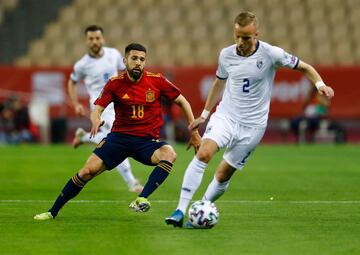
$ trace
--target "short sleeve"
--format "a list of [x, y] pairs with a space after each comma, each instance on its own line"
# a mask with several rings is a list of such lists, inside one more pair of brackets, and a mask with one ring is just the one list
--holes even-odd
[[223, 80], [228, 78], [228, 72], [226, 71], [224, 57], [223, 51], [221, 51], [219, 55], [218, 65], [217, 67], [216, 74], [217, 78], [222, 79], [223, 79]]
[[173, 100], [177, 98], [181, 93], [180, 89], [167, 79], [162, 75], [161, 76], [161, 95], [166, 97], [167, 98], [172, 101]]
[[106, 108], [113, 100], [112, 82], [113, 81], [109, 80], [104, 87], [99, 96], [96, 100], [95, 99], [94, 105], [98, 105], [103, 107]]
[[277, 67], [288, 67], [293, 69], [297, 69], [296, 68], [299, 62], [299, 58], [286, 52], [286, 51], [278, 47], [274, 46], [271, 49], [271, 54], [273, 58], [274, 62]]
[[77, 83], [84, 79], [85, 77], [85, 73], [84, 75], [83, 69], [80, 63], [81, 62], [77, 62], [74, 66], [73, 70], [70, 76], [70, 79], [76, 83]]

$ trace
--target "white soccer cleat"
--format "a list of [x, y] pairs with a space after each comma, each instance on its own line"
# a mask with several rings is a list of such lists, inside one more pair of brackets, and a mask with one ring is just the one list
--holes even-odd
[[43, 221], [47, 220], [54, 219], [54, 218], [50, 212], [46, 212], [44, 213], [38, 214], [34, 216], [34, 220]]

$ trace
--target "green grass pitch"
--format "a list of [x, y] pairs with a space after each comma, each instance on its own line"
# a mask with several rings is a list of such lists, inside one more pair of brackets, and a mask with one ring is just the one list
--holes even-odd
[[[216, 204], [220, 212], [219, 223], [211, 230], [194, 230], [173, 228], [165, 224], [164, 219], [176, 208], [183, 172], [194, 154], [190, 151], [186, 151], [184, 145], [175, 145], [178, 157], [172, 173], [164, 183], [150, 198], [153, 208], [147, 213], [136, 213], [129, 210], [128, 205], [137, 195], [129, 192], [117, 171], [106, 172], [89, 183], [77, 198], [66, 205], [55, 220], [44, 222], [36, 222], [32, 219], [33, 215], [47, 210], [66, 182], [83, 164], [93, 149], [87, 145], [75, 150], [66, 145], [52, 146], [25, 146], [0, 147], [0, 254], [137, 254], [155, 255], [194, 254], [205, 255], [234, 254], [287, 254], [360, 254], [360, 146], [356, 145], [335, 146], [331, 145], [298, 146], [294, 145], [260, 145], [253, 154], [244, 170], [236, 173], [233, 177], [228, 191]], [[194, 200], [200, 199], [214, 172], [215, 168], [221, 157], [221, 152], [211, 161], [206, 171], [201, 187], [195, 195]], [[135, 175], [145, 182], [152, 168], [131, 161]]]

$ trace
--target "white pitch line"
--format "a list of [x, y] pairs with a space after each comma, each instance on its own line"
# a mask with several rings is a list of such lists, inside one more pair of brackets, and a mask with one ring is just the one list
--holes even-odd
[[[291, 204], [360, 204], [360, 201], [356, 200], [339, 200], [327, 201], [323, 200], [311, 201], [285, 201], [278, 200], [274, 201], [264, 200], [221, 200], [216, 202], [217, 203], [230, 204], [228, 203], [239, 204], [264, 204], [275, 203], [280, 204], [278, 203]], [[132, 201], [124, 200], [71, 200], [70, 203], [74, 203], [79, 204], [86, 203], [90, 204], [94, 203], [103, 204], [115, 204], [128, 203]], [[15, 204], [40, 203], [53, 203], [55, 200], [0, 200], [0, 204], [6, 204], [10, 203]], [[151, 200], [152, 203], [177, 203], [177, 200]]]

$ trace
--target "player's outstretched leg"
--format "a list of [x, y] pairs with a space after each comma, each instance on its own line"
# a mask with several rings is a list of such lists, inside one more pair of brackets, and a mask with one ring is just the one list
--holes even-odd
[[[128, 159], [125, 159], [123, 162], [116, 167], [117, 170], [127, 184], [130, 192], [140, 193], [143, 189], [143, 187], [137, 179], [133, 175], [130, 163]], [[106, 135], [105, 131], [100, 130], [96, 135], [95, 137], [91, 138], [90, 137], [90, 133], [81, 128], [78, 128], [75, 133], [74, 140], [73, 138], [72, 145], [75, 149], [81, 145], [85, 143], [90, 143], [97, 144], [101, 142]]]
[[56, 200], [53, 205], [49, 210], [48, 212], [43, 213], [35, 215], [34, 218], [36, 220], [45, 220], [54, 219], [57, 215], [61, 208], [71, 199], [78, 195], [86, 183], [78, 174], [76, 174], [69, 180]]
[[173, 225], [175, 227], [179, 227], [181, 228], [183, 226], [184, 214], [181, 210], [177, 209], [171, 215], [165, 219], [165, 222], [169, 225]]

